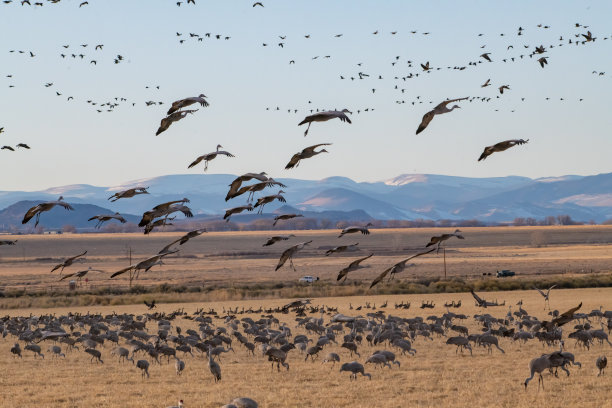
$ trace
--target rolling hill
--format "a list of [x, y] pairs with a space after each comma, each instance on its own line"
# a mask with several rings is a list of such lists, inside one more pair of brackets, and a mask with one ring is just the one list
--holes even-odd
[[[356, 210], [363, 219], [461, 219], [475, 219], [490, 223], [507, 222], [519, 217], [540, 219], [547, 216], [568, 215], [575, 220], [600, 222], [612, 218], [612, 173], [589, 176], [566, 176], [536, 179], [514, 176], [490, 178], [474, 178], [424, 174], [407, 174], [377, 182], [357, 182], [345, 177], [330, 177], [322, 180], [276, 179], [287, 185], [286, 204], [275, 202], [266, 206], [266, 213], [274, 213], [285, 204], [314, 218], [356, 219]], [[129, 216], [131, 222], [145, 211], [162, 202], [188, 197], [190, 201], [189, 205], [198, 218], [213, 219], [223, 214], [225, 209], [245, 204], [247, 197], [239, 197], [226, 202], [225, 197], [229, 185], [236, 176], [227, 174], [170, 175], [127, 182], [119, 186], [103, 187], [83, 184], [55, 187], [40, 191], [0, 191], [0, 228], [6, 229], [10, 226], [20, 227], [24, 212], [37, 201], [54, 200], [60, 195], [75, 206], [75, 211], [69, 212], [56, 209], [43, 216], [45, 228], [58, 228], [66, 224], [85, 227], [90, 224], [85, 220], [95, 214], [120, 212]], [[134, 186], [148, 186], [150, 194], [110, 203], [107, 198], [116, 192]], [[256, 214], [244, 214], [234, 220], [254, 220]], [[258, 195], [275, 194], [279, 189], [268, 189]]]

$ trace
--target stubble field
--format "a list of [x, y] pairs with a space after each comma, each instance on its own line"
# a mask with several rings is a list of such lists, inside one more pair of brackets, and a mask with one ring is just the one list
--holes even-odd
[[[220, 407], [235, 397], [246, 396], [257, 400], [261, 407], [502, 407], [565, 406], [598, 407], [612, 406], [608, 401], [610, 374], [596, 377], [595, 359], [612, 349], [607, 343], [594, 345], [588, 350], [576, 347], [574, 340], [567, 338], [577, 321], [563, 327], [566, 347], [582, 364], [582, 368], [570, 367], [570, 378], [561, 371], [558, 379], [545, 372], [545, 390], [538, 390], [537, 376], [525, 391], [522, 383], [529, 374], [528, 363], [532, 359], [559, 346], [544, 346], [536, 339], [523, 344], [507, 338], [499, 338], [505, 354], [474, 346], [474, 355], [456, 353], [456, 347], [445, 344], [447, 338], [458, 333], [449, 331], [430, 340], [418, 335], [411, 346], [418, 351], [415, 356], [402, 355], [398, 349], [387, 343], [370, 345], [364, 340], [358, 348], [359, 358], [340, 346], [348, 328], [337, 334], [337, 344], [326, 345], [314, 362], [304, 360], [304, 354], [292, 349], [288, 355], [289, 370], [272, 370], [266, 357], [258, 350], [251, 357], [232, 334], [224, 318], [230, 309], [236, 311], [264, 308], [261, 312], [234, 315], [238, 320], [247, 317], [257, 320], [268, 313], [264, 310], [284, 305], [293, 299], [212, 300], [216, 299], [204, 292], [179, 294], [179, 300], [197, 303], [164, 304], [160, 293], [157, 311], [168, 313], [181, 309], [192, 317], [197, 309], [215, 310], [220, 318], [212, 317], [212, 327], [226, 327], [234, 350], [221, 356], [222, 381], [215, 383], [208, 369], [207, 358], [194, 350], [194, 356], [177, 354], [187, 365], [182, 376], [175, 375], [174, 362], [160, 356], [161, 366], [140, 351], [134, 358], [151, 361], [150, 378], [145, 380], [132, 363], [120, 363], [110, 352], [117, 345], [107, 342], [99, 347], [104, 364], [92, 363], [82, 349], [68, 352], [66, 344], [59, 344], [67, 357], [54, 358], [47, 349], [53, 342], [40, 342], [45, 359], [35, 358], [31, 352], [24, 350], [22, 359], [12, 357], [10, 349], [17, 340], [11, 333], [0, 339], [0, 406], [35, 407], [166, 407], [183, 398], [186, 407]], [[334, 280], [339, 270], [355, 259], [374, 252], [368, 268], [349, 274], [349, 280], [365, 287], [380, 272], [401, 259], [422, 250], [429, 237], [450, 231], [446, 229], [420, 229], [416, 230], [373, 230], [371, 235], [337, 238], [337, 231], [296, 231], [205, 234], [180, 247], [181, 252], [150, 272], [141, 275], [138, 283], [147, 286], [167, 283], [191, 287], [236, 284], [254, 285], [273, 282], [293, 282], [303, 275], [319, 276], [331, 288], [339, 288]], [[481, 274], [509, 268], [520, 274], [515, 279], [589, 275], [608, 276], [612, 258], [611, 227], [599, 226], [535, 228], [464, 228], [465, 240], [448, 240], [446, 258], [449, 276], [468, 280], [495, 279]], [[133, 234], [104, 235], [20, 236], [17, 246], [0, 247], [0, 280], [2, 290], [24, 289], [28, 292], [66, 289], [66, 281], [58, 282], [59, 275], [48, 271], [64, 258], [88, 250], [85, 261], [66, 269], [66, 273], [93, 267], [103, 269], [108, 273], [91, 274], [89, 283], [78, 291], [105, 286], [127, 287], [127, 279], [109, 281], [108, 274], [127, 265], [130, 247], [133, 262], [156, 253], [181, 233], [160, 233], [149, 236]], [[343, 314], [368, 318], [368, 313], [382, 312], [404, 318], [439, 316], [446, 312], [444, 302], [461, 300], [463, 307], [451, 311], [468, 315], [468, 319], [453, 322], [468, 327], [470, 333], [480, 333], [483, 327], [473, 319], [476, 314], [489, 313], [498, 318], [518, 309], [517, 302], [523, 300], [522, 307], [541, 320], [550, 319], [541, 296], [535, 290], [480, 293], [485, 299], [505, 302], [505, 306], [482, 309], [476, 307], [470, 293], [406, 295], [377, 295], [375, 290], [364, 296], [315, 298], [311, 304], [335, 308]], [[583, 301], [582, 312], [611, 309], [612, 288], [552, 290], [551, 307], [562, 312]], [[354, 360], [364, 363], [374, 350], [392, 350], [402, 365], [383, 369], [365, 365], [372, 378], [349, 379], [349, 374], [321, 361], [328, 352], [338, 352], [342, 363]], [[131, 305], [6, 309], [6, 316], [64, 315], [68, 313], [147, 314], [144, 304]], [[443, 275], [443, 252], [416, 259], [414, 267], [403, 273], [399, 280], [410, 280]], [[286, 267], [274, 273], [279, 254], [290, 245], [312, 239], [313, 244], [295, 257], [297, 272]], [[274, 313], [275, 317], [292, 330], [292, 335], [307, 334], [315, 343], [319, 336], [297, 326], [295, 313]], [[332, 246], [359, 242], [360, 251], [327, 257], [323, 253]], [[198, 330], [198, 323], [180, 316], [172, 321], [171, 335], [177, 335], [177, 328]], [[271, 235], [295, 233], [296, 237], [268, 248], [261, 246]], [[333, 313], [310, 313], [307, 308], [307, 317], [322, 318], [327, 326]], [[147, 324], [147, 333], [157, 335], [158, 323], [151, 317]], [[592, 329], [598, 329], [608, 321], [591, 318]], [[419, 309], [422, 301], [434, 301], [435, 309]], [[394, 303], [411, 302], [411, 309], [394, 309]], [[10, 299], [0, 299], [0, 306], [8, 307]], [[85, 334], [90, 326], [73, 328]], [[124, 337], [118, 344], [130, 348]]]
[[[213, 232], [198, 237], [179, 247], [180, 252], [164, 259], [165, 264], [140, 275], [138, 283], [145, 286], [163, 283], [205, 286], [270, 282], [294, 282], [303, 275], [318, 276], [324, 282], [335, 282], [338, 271], [355, 259], [373, 253], [373, 257], [363, 265], [369, 267], [350, 273], [349, 281], [369, 282], [382, 271], [402, 259], [423, 250], [431, 236], [451, 232], [453, 228], [393, 229], [372, 230], [371, 235], [352, 234], [338, 239], [338, 230], [306, 231]], [[581, 274], [609, 272], [612, 259], [612, 226], [570, 226], [566, 227], [522, 227], [462, 228], [465, 240], [451, 239], [445, 244], [448, 276], [468, 279], [481, 278], [484, 273], [494, 273], [499, 269], [513, 269], [519, 276], [554, 276], [564, 274]], [[93, 267], [107, 272], [88, 274], [89, 287], [114, 286], [127, 287], [127, 278], [109, 280], [111, 273], [143, 259], [155, 254], [183, 233], [155, 233], [149, 236], [138, 234], [84, 234], [48, 236], [29, 235], [10, 237], [18, 240], [17, 245], [0, 247], [0, 289], [20, 288], [30, 291], [67, 288], [68, 281], [59, 281], [59, 272], [49, 273], [52, 267], [67, 257], [88, 251], [83, 260], [65, 270], [65, 274]], [[443, 251], [416, 259], [412, 267], [399, 278], [406, 279], [439, 277], [444, 275]], [[296, 272], [287, 265], [278, 271], [274, 269], [283, 250], [297, 243], [310, 240], [314, 242], [295, 256]], [[331, 247], [359, 242], [358, 251], [324, 256], [325, 251]], [[263, 247], [269, 236], [295, 234], [290, 240]]]
[[[49, 407], [166, 407], [183, 398], [186, 407], [220, 407], [234, 397], [247, 396], [256, 400], [263, 407], [531, 407], [536, 406], [559, 407], [609, 407], [609, 389], [612, 384], [612, 375], [596, 376], [595, 360], [599, 355], [610, 354], [611, 346], [597, 343], [588, 350], [577, 348], [567, 336], [576, 321], [564, 326], [566, 349], [575, 354], [583, 368], [570, 367], [571, 377], [560, 371], [559, 378], [544, 373], [545, 390], [538, 390], [537, 376], [524, 390], [523, 382], [529, 374], [528, 363], [533, 358], [558, 348], [545, 346], [535, 339], [524, 344], [505, 338], [499, 339], [505, 355], [494, 349], [491, 355], [482, 347], [474, 347], [474, 355], [456, 353], [455, 346], [445, 344], [446, 337], [433, 336], [433, 340], [418, 336], [412, 345], [417, 351], [415, 356], [404, 356], [395, 348], [386, 343], [370, 347], [365, 340], [359, 347], [360, 357], [351, 357], [349, 351], [334, 344], [325, 347], [315, 362], [304, 362], [304, 354], [292, 349], [287, 359], [291, 369], [278, 372], [257, 349], [253, 357], [233, 337], [233, 352], [221, 356], [222, 380], [216, 385], [207, 367], [207, 359], [194, 351], [195, 357], [178, 355], [187, 365], [182, 376], [176, 376], [173, 363], [152, 364], [149, 379], [142, 379], [138, 369], [130, 363], [119, 363], [109, 352], [115, 346], [107, 343], [99, 348], [104, 364], [92, 363], [83, 350], [67, 352], [65, 358], [53, 358], [45, 349], [53, 343], [46, 341], [40, 343], [46, 355], [44, 361], [25, 350], [23, 359], [13, 358], [9, 350], [16, 340], [10, 335], [0, 340], [0, 366], [4, 368], [0, 380], [0, 406]], [[354, 316], [382, 311], [399, 317], [441, 315], [446, 311], [443, 302], [462, 300], [462, 307], [451, 311], [468, 315], [468, 319], [455, 321], [469, 328], [470, 333], [480, 333], [482, 328], [472, 319], [475, 314], [488, 313], [501, 318], [506, 316], [509, 307], [476, 308], [470, 294], [377, 296], [313, 299], [313, 305], [337, 306], [339, 313]], [[340, 373], [338, 365], [322, 364], [322, 358], [329, 352], [338, 352], [343, 363], [354, 359], [362, 363], [376, 348], [395, 351], [402, 367], [380, 369], [367, 364], [365, 370], [373, 375], [371, 380], [360, 376], [356, 381], [350, 381], [348, 372]], [[550, 307], [563, 311], [583, 301], [581, 312], [610, 308], [611, 289], [552, 290]], [[270, 300], [172, 305], [160, 305], [156, 311], [168, 313], [181, 308], [190, 315], [197, 309], [215, 309], [221, 317], [228, 308], [273, 307], [285, 304], [287, 300]], [[482, 293], [486, 299], [496, 298], [517, 309], [516, 303], [522, 299], [524, 309], [543, 320], [548, 317], [542, 297], [535, 291]], [[143, 304], [134, 306], [13, 310], [9, 312], [10, 317], [52, 312], [57, 316], [67, 313], [147, 313]], [[294, 335], [307, 333], [297, 326], [294, 314], [273, 313], [282, 323], [286, 323]], [[189, 328], [197, 329], [197, 322], [179, 317], [172, 321], [172, 334], [179, 325], [184, 333]], [[421, 310], [419, 306], [423, 300], [434, 301], [436, 308]], [[157, 323], [151, 319], [146, 326], [150, 334], [157, 334]], [[411, 302], [409, 310], [395, 310], [394, 303]], [[239, 314], [235, 318], [252, 317], [255, 321], [265, 313]], [[223, 319], [213, 318], [213, 326], [228, 328]], [[379, 308], [355, 310], [369, 302]], [[337, 334], [339, 345], [349, 329]], [[599, 320], [591, 318], [593, 328], [599, 328]], [[330, 314], [323, 314], [325, 325], [330, 322]], [[307, 313], [308, 317], [320, 318], [320, 313]], [[136, 358], [152, 359], [139, 353]], [[389, 306], [380, 309], [385, 300]], [[457, 335], [450, 330], [446, 336]], [[317, 335], [307, 334], [316, 341]]]

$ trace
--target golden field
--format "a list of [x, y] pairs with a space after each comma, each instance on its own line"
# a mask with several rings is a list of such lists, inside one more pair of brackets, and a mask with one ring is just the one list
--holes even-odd
[[[326, 346], [315, 362], [306, 362], [298, 350], [291, 350], [287, 359], [291, 370], [277, 372], [260, 353], [250, 357], [236, 340], [233, 344], [236, 353], [223, 354], [221, 360], [222, 380], [215, 384], [203, 357], [185, 357], [186, 369], [180, 378], [174, 373], [174, 364], [151, 365], [149, 379], [142, 379], [139, 370], [130, 363], [119, 363], [110, 355], [111, 345], [106, 344], [101, 349], [104, 364], [91, 363], [82, 350], [66, 353], [66, 358], [52, 358], [46, 351], [49, 342], [40, 343], [47, 358], [41, 360], [25, 350], [23, 359], [12, 358], [9, 350], [15, 340], [10, 335], [0, 340], [0, 363], [4, 370], [0, 378], [0, 407], [164, 407], [176, 404], [179, 398], [185, 400], [185, 407], [220, 407], [236, 396], [247, 396], [258, 401], [261, 407], [532, 407], [612, 407], [609, 397], [612, 373], [596, 377], [595, 358], [604, 354], [612, 355], [610, 346], [596, 344], [588, 351], [574, 347], [574, 341], [566, 339], [566, 350], [575, 353], [583, 368], [570, 367], [571, 377], [560, 372], [558, 379], [544, 373], [545, 389], [538, 391], [537, 376], [524, 391], [523, 383], [528, 374], [528, 364], [531, 359], [553, 349], [543, 346], [535, 339], [523, 344], [504, 338], [499, 341], [506, 354], [495, 350], [490, 354], [483, 348], [475, 347], [473, 356], [455, 352], [455, 346], [445, 345], [445, 337], [433, 337], [433, 341], [418, 337], [412, 346], [418, 351], [414, 357], [404, 356], [386, 343], [375, 348], [394, 350], [402, 367], [376, 369], [368, 364], [365, 369], [373, 375], [371, 380], [361, 377], [352, 382], [347, 374], [320, 361], [328, 351], [338, 352], [342, 362], [352, 361], [347, 350], [335, 345]], [[313, 299], [313, 305], [337, 306], [339, 313], [366, 316], [373, 309], [349, 310], [349, 304], [355, 307], [369, 303], [378, 306], [388, 300], [385, 313], [405, 317], [440, 315], [447, 310], [442, 306], [445, 301], [462, 300], [463, 307], [452, 311], [469, 315], [469, 320], [456, 322], [469, 327], [471, 333], [481, 331], [472, 318], [474, 314], [489, 313], [496, 317], [505, 317], [508, 306], [483, 309], [476, 308], [470, 294], [376, 296]], [[552, 290], [550, 307], [563, 311], [583, 301], [582, 313], [603, 306], [603, 310], [611, 308], [612, 289]], [[169, 312], [182, 308], [191, 315], [197, 308], [214, 309], [222, 316], [224, 308], [276, 307], [289, 301], [279, 300], [184, 304], [159, 304], [157, 311]], [[483, 297], [514, 305], [521, 299], [525, 310], [541, 319], [547, 319], [543, 298], [533, 291], [482, 293]], [[52, 313], [57, 316], [68, 312], [91, 313], [146, 313], [145, 305], [99, 307], [13, 310], [6, 313], [11, 316]], [[294, 335], [304, 333], [304, 328], [296, 328], [295, 314], [275, 314], [290, 327]], [[362, 357], [355, 359], [363, 363], [374, 349], [365, 342], [359, 348]], [[185, 329], [197, 327], [194, 321], [177, 318], [172, 324]], [[410, 310], [395, 310], [393, 304], [400, 301], [411, 302]], [[437, 306], [433, 309], [419, 309], [422, 300], [432, 300]], [[148, 333], [157, 333], [157, 322], [149, 321]], [[571, 331], [574, 323], [564, 326], [564, 338]], [[212, 319], [215, 326], [225, 326], [223, 319]], [[258, 319], [257, 313], [236, 316]], [[593, 328], [599, 328], [599, 321], [592, 320]], [[326, 324], [331, 316], [324, 315]]]

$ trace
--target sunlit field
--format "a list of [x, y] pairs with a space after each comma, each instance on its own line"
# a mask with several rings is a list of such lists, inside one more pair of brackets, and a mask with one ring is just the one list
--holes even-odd
[[[191, 316], [198, 309], [218, 312], [212, 320], [212, 327], [226, 327], [234, 350], [221, 355], [222, 380], [216, 385], [208, 368], [206, 356], [194, 350], [194, 357], [176, 353], [187, 365], [181, 377], [175, 374], [174, 361], [160, 356], [161, 365], [151, 363], [150, 378], [142, 378], [139, 370], [129, 362], [121, 363], [109, 353], [115, 345], [108, 342], [99, 347], [104, 364], [90, 362], [90, 357], [81, 350], [68, 351], [65, 344], [59, 344], [67, 357], [54, 357], [47, 351], [50, 341], [40, 343], [45, 359], [34, 358], [33, 353], [24, 350], [22, 359], [12, 357], [9, 350], [16, 340], [11, 334], [0, 340], [0, 362], [5, 369], [1, 379], [0, 406], [77, 407], [116, 407], [131, 406], [166, 407], [183, 398], [186, 407], [220, 407], [235, 397], [246, 396], [256, 400], [262, 407], [392, 407], [411, 406], [434, 407], [446, 406], [463, 407], [484, 406], [509, 407], [558, 406], [609, 407], [610, 373], [598, 378], [594, 360], [600, 355], [610, 354], [611, 346], [597, 342], [588, 350], [575, 346], [575, 341], [567, 338], [577, 320], [563, 327], [566, 350], [574, 353], [582, 368], [571, 366], [569, 378], [560, 370], [558, 378], [544, 372], [544, 389], [538, 390], [537, 374], [526, 390], [522, 384], [529, 375], [528, 362], [543, 353], [556, 350], [559, 346], [543, 346], [536, 338], [525, 343], [501, 337], [499, 343], [505, 354], [494, 348], [490, 355], [485, 348], [473, 345], [473, 354], [457, 352], [455, 346], [445, 344], [446, 338], [458, 334], [449, 330], [445, 336], [433, 335], [431, 340], [418, 335], [412, 346], [417, 351], [414, 356], [404, 355], [396, 348], [386, 343], [370, 346], [365, 339], [358, 347], [359, 356], [351, 357], [348, 350], [340, 347], [343, 336], [351, 331], [346, 328], [336, 334], [338, 343], [325, 346], [314, 362], [304, 360], [305, 356], [299, 350], [290, 350], [287, 359], [290, 369], [277, 371], [257, 349], [252, 357], [231, 333], [224, 319], [230, 309], [271, 308], [283, 305], [290, 300], [280, 300], [158, 305], [156, 311], [160, 314], [180, 310]], [[447, 309], [442, 305], [453, 300], [462, 302], [462, 306], [451, 312], [467, 314], [468, 319], [452, 322], [468, 327], [471, 334], [482, 330], [472, 317], [477, 314], [488, 313], [503, 319], [509, 310], [517, 310], [516, 302], [523, 300], [522, 308], [543, 320], [549, 318], [543, 299], [535, 290], [510, 292], [480, 293], [484, 298], [505, 301], [506, 306], [483, 309], [476, 307], [470, 294], [434, 295], [373, 296], [314, 299], [311, 306], [324, 305], [346, 315], [367, 317], [372, 313], [405, 317], [441, 316]], [[563, 311], [584, 302], [580, 312], [588, 313], [594, 309], [609, 309], [612, 289], [553, 290], [550, 299], [551, 308]], [[377, 349], [393, 350], [402, 367], [381, 368], [366, 364], [366, 372], [371, 373], [371, 380], [359, 375], [356, 381], [350, 380], [348, 372], [339, 373], [339, 364], [321, 363], [327, 352], [338, 352], [342, 363], [355, 360], [362, 363]], [[45, 310], [10, 310], [7, 316], [26, 316], [51, 313], [58, 316], [68, 313], [135, 314], [148, 313], [144, 305], [79, 308]], [[297, 327], [295, 314], [272, 313], [290, 328], [293, 335], [306, 334], [316, 342], [318, 336]], [[184, 334], [189, 327], [197, 330], [197, 323], [181, 316], [171, 321], [173, 335], [179, 326]], [[307, 317], [324, 318], [324, 325], [329, 326], [332, 313], [309, 313]], [[257, 320], [268, 312], [235, 314], [236, 319], [248, 317]], [[147, 324], [148, 334], [157, 334], [157, 322], [152, 317]], [[421, 301], [433, 301], [435, 309], [420, 309]], [[395, 309], [394, 304], [409, 301], [411, 309]], [[589, 318], [594, 329], [600, 328], [599, 318]], [[152, 359], [141, 352], [133, 359]], [[125, 339], [120, 338], [119, 345], [125, 345]], [[87, 327], [74, 330], [88, 331]]]
[[[180, 252], [164, 259], [164, 266], [157, 266], [147, 273], [141, 273], [137, 283], [145, 286], [163, 283], [196, 285], [235, 284], [270, 282], [294, 282], [303, 275], [319, 276], [322, 281], [335, 281], [338, 271], [355, 259], [374, 253], [373, 257], [362, 265], [369, 267], [351, 273], [348, 280], [369, 282], [381, 272], [398, 261], [423, 250], [430, 237], [452, 231], [445, 228], [430, 229], [391, 229], [373, 230], [369, 236], [351, 234], [337, 239], [338, 230], [206, 233], [179, 247]], [[453, 239], [445, 242], [447, 277], [474, 279], [501, 269], [511, 269], [521, 276], [551, 276], [608, 272], [612, 261], [611, 226], [570, 226], [566, 227], [514, 227], [462, 228], [464, 240]], [[17, 288], [30, 290], [67, 289], [68, 281], [60, 281], [59, 270], [50, 275], [51, 268], [66, 258], [87, 250], [87, 256], [63, 272], [74, 272], [92, 267], [106, 271], [88, 273], [88, 288], [115, 286], [128, 287], [128, 280], [124, 277], [109, 280], [111, 273], [154, 254], [183, 233], [155, 233], [149, 236], [138, 234], [68, 234], [53, 236], [17, 235], [18, 245], [0, 247], [0, 274], [3, 289]], [[414, 260], [414, 265], [401, 279], [444, 277], [444, 250]], [[274, 270], [281, 253], [290, 246], [308, 240], [314, 241], [294, 257], [295, 271], [288, 264], [278, 271]], [[335, 246], [358, 243], [358, 251], [325, 256], [325, 251]], [[290, 240], [263, 247], [268, 237], [295, 234]]]

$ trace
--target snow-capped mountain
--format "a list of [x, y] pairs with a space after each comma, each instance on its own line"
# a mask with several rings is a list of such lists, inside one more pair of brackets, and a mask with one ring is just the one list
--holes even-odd
[[[575, 220], [600, 222], [612, 218], [612, 173], [590, 176], [566, 176], [535, 179], [514, 176], [490, 178], [474, 178], [424, 174], [407, 174], [376, 182], [357, 182], [345, 177], [332, 177], [320, 180], [307, 180], [283, 178], [275, 179], [286, 185], [286, 205], [313, 214], [325, 211], [338, 215], [344, 212], [362, 211], [374, 219], [476, 219], [486, 222], [512, 221], [516, 217], [532, 217], [538, 219], [551, 215], [569, 215]], [[195, 214], [209, 218], [222, 214], [225, 209], [245, 204], [247, 196], [241, 196], [226, 202], [225, 198], [229, 185], [236, 176], [227, 174], [169, 175], [126, 182], [118, 186], [102, 187], [83, 184], [54, 187], [34, 192], [6, 191], [0, 192], [0, 209], [22, 201], [36, 202], [57, 199], [61, 194], [67, 202], [74, 204], [89, 204], [99, 207], [98, 211], [118, 212], [138, 215], [160, 203], [185, 197], [190, 199], [189, 205]], [[149, 194], [111, 202], [107, 199], [116, 192], [136, 186], [149, 187]], [[285, 204], [275, 202], [266, 206], [266, 212], [273, 212]], [[268, 188], [256, 197], [277, 193], [280, 188]], [[6, 219], [0, 211], [0, 224], [11, 224], [15, 219]]]

